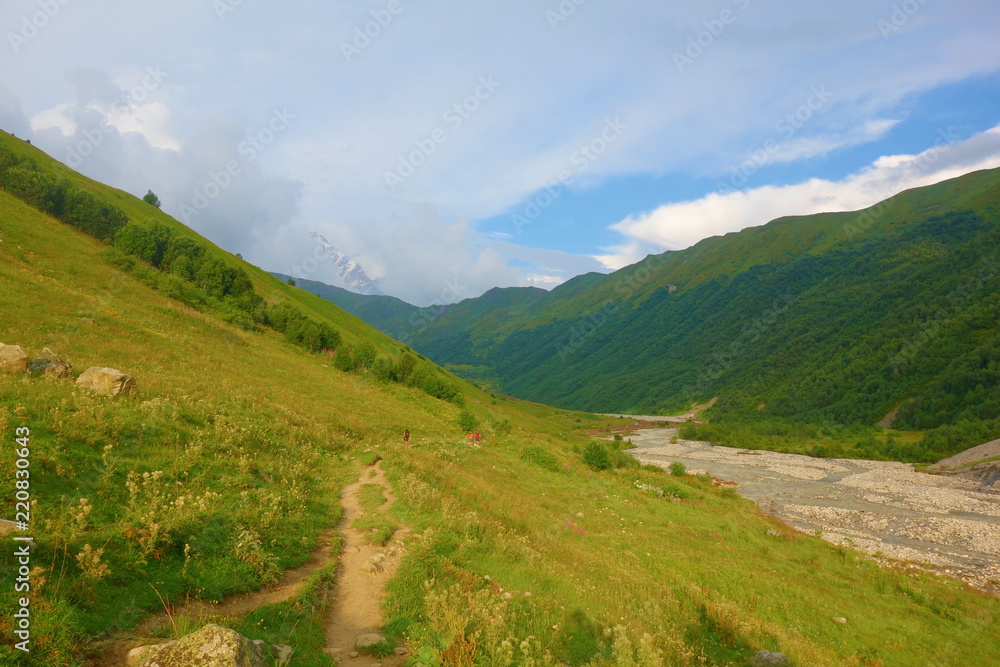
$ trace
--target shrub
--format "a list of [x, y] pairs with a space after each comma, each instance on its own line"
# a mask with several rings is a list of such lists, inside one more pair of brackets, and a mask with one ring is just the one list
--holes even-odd
[[685, 465], [683, 463], [675, 461], [670, 464], [669, 469], [671, 474], [679, 477], [686, 476], [687, 473]]
[[145, 202], [157, 208], [161, 208], [161, 202], [159, 198], [150, 189], [142, 198]]
[[536, 446], [522, 448], [520, 456], [521, 459], [532, 463], [545, 470], [552, 472], [558, 472], [560, 468], [558, 461], [554, 455], [547, 451]]
[[610, 454], [607, 448], [604, 444], [597, 441], [592, 441], [584, 447], [583, 454], [583, 460], [585, 464], [597, 470], [609, 470], [612, 466], [612, 462]]
[[479, 421], [472, 413], [467, 410], [462, 410], [459, 415], [457, 421], [459, 428], [466, 433], [475, 431], [479, 425]]

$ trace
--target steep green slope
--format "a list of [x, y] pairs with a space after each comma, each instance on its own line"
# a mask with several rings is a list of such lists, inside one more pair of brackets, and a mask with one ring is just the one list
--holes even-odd
[[[399, 498], [396, 517], [411, 527], [407, 552], [387, 603], [387, 636], [410, 639], [410, 650], [428, 663], [644, 665], [745, 664], [757, 649], [782, 650], [801, 665], [970, 664], [999, 651], [1000, 602], [953, 581], [917, 572], [880, 568], [869, 559], [792, 531], [710, 480], [636, 468], [627, 456], [611, 456], [622, 467], [598, 472], [584, 464], [580, 452], [594, 441], [580, 431], [599, 427], [602, 420], [486, 393], [456, 379], [460, 400], [440, 400], [417, 386], [381, 377], [374, 366], [341, 371], [327, 352], [315, 352], [271, 326], [227, 322], [225, 309], [210, 300], [192, 307], [169, 293], [175, 274], [147, 266], [0, 190], [0, 342], [25, 346], [33, 359], [48, 346], [82, 370], [90, 366], [113, 366], [137, 376], [139, 395], [111, 400], [42, 376], [0, 373], [0, 467], [12, 473], [19, 457], [29, 460], [31, 511], [30, 591], [14, 592], [15, 549], [4, 549], [0, 595], [0, 662], [30, 665], [79, 665], [101, 640], [166, 607], [174, 616], [157, 627], [157, 633], [181, 633], [209, 620], [176, 614], [185, 597], [210, 600], [270, 583], [283, 569], [302, 563], [339, 520], [339, 490], [362, 471], [353, 458], [370, 450], [382, 456]], [[322, 579], [304, 596], [227, 622], [255, 638], [293, 646], [295, 665], [333, 667], [324, 647]], [[279, 301], [336, 330], [357, 351], [367, 345], [402, 360], [402, 346], [319, 298], [285, 284], [176, 226], [220, 259], [245, 272], [268, 307]], [[132, 221], [177, 225], [133, 198], [90, 183], [97, 200], [118, 205]], [[13, 649], [17, 596], [30, 597], [31, 654]], [[478, 420], [486, 440], [470, 448], [456, 423], [462, 409]], [[30, 156], [46, 171], [60, 169], [33, 151]], [[12, 445], [27, 430], [27, 457]], [[410, 450], [399, 441], [404, 427], [413, 433]], [[849, 627], [830, 622], [833, 615], [850, 618]]]

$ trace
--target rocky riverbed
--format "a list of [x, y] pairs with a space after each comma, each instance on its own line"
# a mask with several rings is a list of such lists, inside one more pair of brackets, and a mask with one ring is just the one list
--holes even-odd
[[797, 529], [814, 535], [819, 530], [823, 539], [836, 544], [847, 545], [879, 557], [932, 566], [936, 571], [957, 577], [982, 590], [1000, 593], [1000, 488], [980, 488], [977, 483], [968, 479], [916, 472], [910, 464], [843, 459], [819, 459], [800, 455], [714, 446], [710, 443], [678, 439], [676, 428], [645, 429], [630, 438], [637, 447], [629, 451], [643, 462], [667, 467], [677, 460], [695, 474], [703, 472], [739, 484], [738, 491]]

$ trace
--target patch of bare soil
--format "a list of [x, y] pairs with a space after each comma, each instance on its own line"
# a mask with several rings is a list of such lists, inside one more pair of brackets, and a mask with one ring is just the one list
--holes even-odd
[[345, 488], [342, 495], [343, 517], [338, 528], [344, 537], [344, 548], [339, 565], [326, 632], [326, 651], [344, 664], [368, 667], [375, 665], [393, 667], [405, 665], [405, 655], [393, 655], [383, 658], [362, 655], [352, 658], [358, 637], [370, 633], [379, 633], [383, 624], [381, 605], [384, 598], [386, 585], [398, 569], [404, 549], [404, 539], [409, 530], [400, 527], [386, 546], [371, 545], [363, 532], [353, 527], [353, 523], [362, 513], [359, 497], [360, 489], [367, 484], [379, 484], [387, 501], [378, 510], [384, 514], [396, 500], [383, 470], [378, 464], [362, 472], [361, 478], [355, 483]]

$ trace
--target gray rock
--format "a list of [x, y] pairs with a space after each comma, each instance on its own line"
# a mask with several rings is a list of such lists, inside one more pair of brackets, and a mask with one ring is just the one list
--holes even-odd
[[376, 633], [369, 633], [358, 636], [355, 645], [356, 648], [361, 649], [367, 648], [386, 641], [385, 637]]
[[763, 651], [757, 652], [750, 660], [751, 667], [780, 667], [792, 665], [785, 654], [779, 652]]
[[293, 650], [290, 646], [282, 645], [273, 645], [273, 650], [275, 658], [275, 667], [285, 667], [290, 664], [293, 652]]
[[6, 345], [0, 342], [0, 371], [12, 373], [25, 373], [27, 370], [27, 354], [19, 345]]
[[51, 348], [44, 348], [42, 356], [37, 361], [46, 360], [48, 363], [44, 370], [45, 375], [55, 379], [72, 378], [72, 365], [54, 353]]
[[140, 662], [135, 663], [134, 667], [268, 667], [268, 662], [261, 648], [233, 630], [210, 623], [197, 631], [179, 640], [158, 647]]
[[51, 363], [49, 360], [43, 358], [39, 358], [27, 363], [27, 372], [32, 375], [41, 375], [49, 367]]
[[354, 651], [349, 654], [349, 656], [352, 658], [356, 658], [360, 656], [359, 652], [355, 651]]
[[842, 617], [834, 617], [833, 620], [834, 622], [842, 624], [846, 624], [848, 622], [846, 618]]
[[175, 642], [171, 641], [164, 643], [140, 646], [132, 649], [128, 652], [126, 659], [126, 664], [130, 667], [135, 667], [154, 654]]
[[90, 367], [76, 380], [76, 385], [106, 396], [133, 395], [137, 390], [135, 378], [116, 369], [97, 367]]

